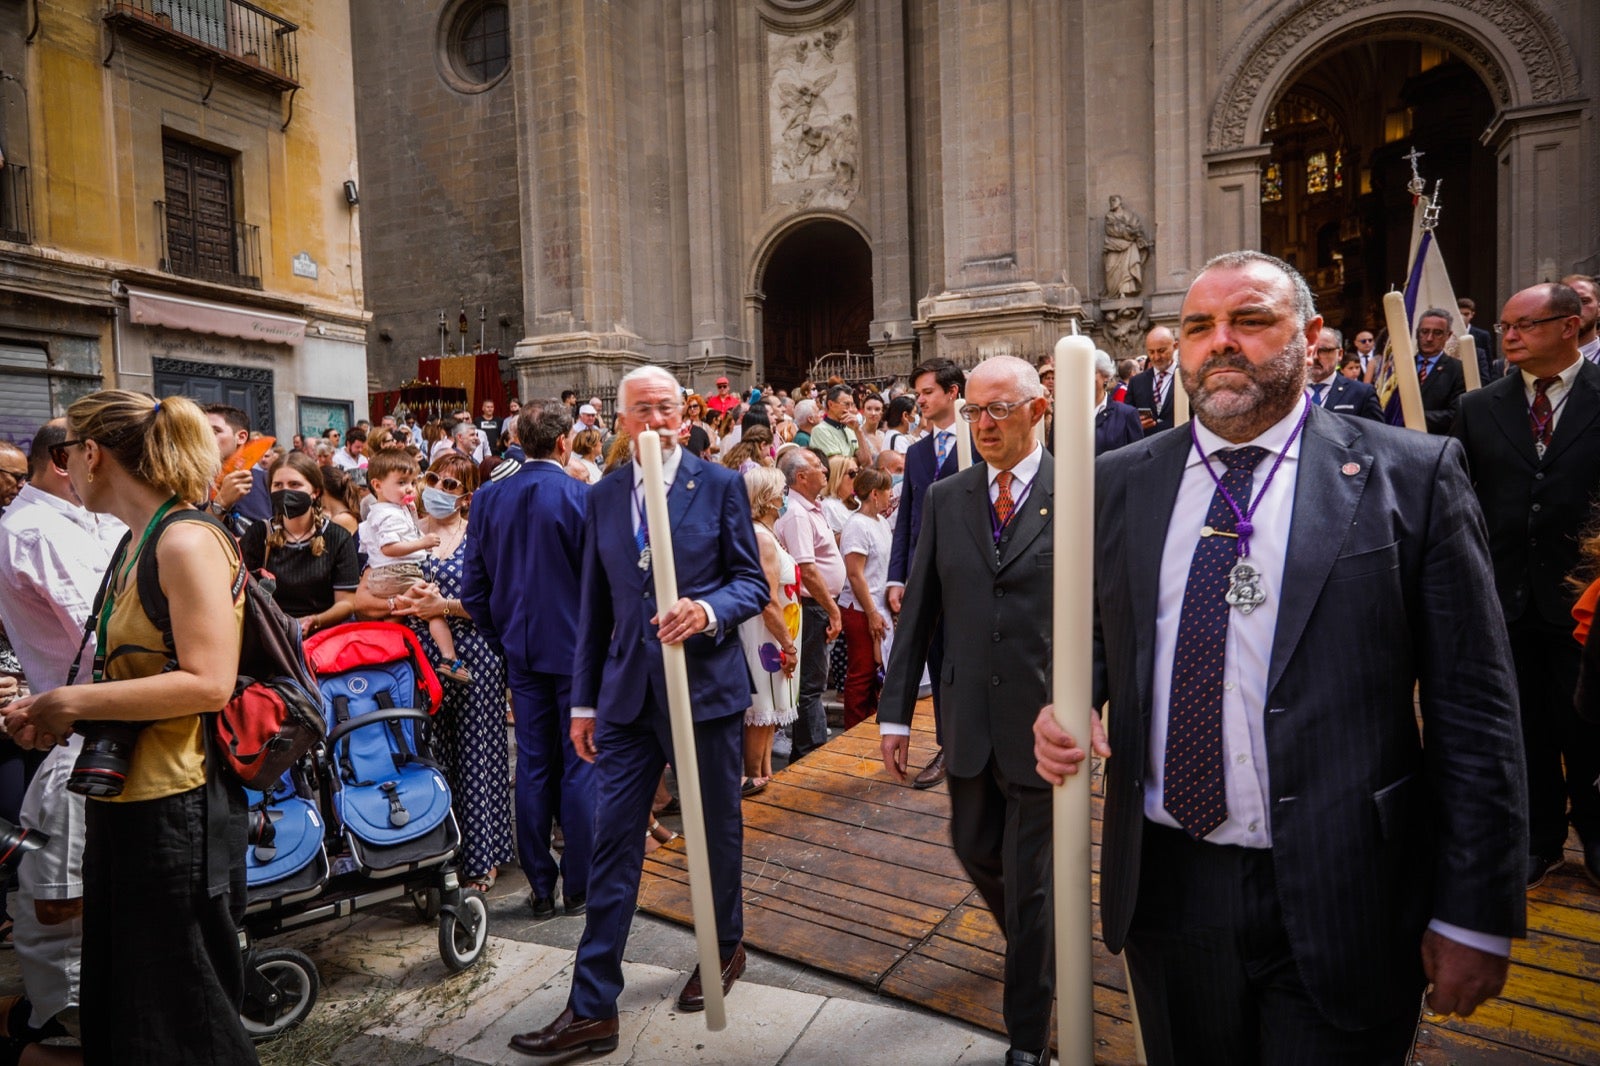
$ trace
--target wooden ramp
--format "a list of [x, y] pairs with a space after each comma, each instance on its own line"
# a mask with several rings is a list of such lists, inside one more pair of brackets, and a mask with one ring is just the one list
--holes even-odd
[[[1004, 944], [998, 928], [961, 869], [948, 843], [948, 797], [944, 786], [922, 792], [892, 783], [882, 769], [875, 723], [867, 722], [776, 775], [767, 790], [745, 802], [744, 884], [747, 944], [1000, 1033]], [[1529, 896], [1529, 940], [1517, 942], [1506, 992], [1466, 1020], [1422, 1027], [1415, 1061], [1430, 1066], [1502, 1066], [1513, 1063], [1600, 1064], [1600, 889], [1584, 879], [1576, 847], [1568, 850], [1569, 864]], [[1111, 1066], [1133, 1066], [1136, 1058], [1122, 961], [1104, 951], [1096, 912], [1094, 962], [1097, 1062]], [[651, 913], [683, 924], [691, 923], [685, 858], [681, 840], [646, 857], [639, 905]], [[920, 703], [912, 732], [911, 767], [924, 765], [934, 751], [931, 710], [927, 700]], [[1096, 787], [1095, 840], [1099, 838], [1100, 806]]]

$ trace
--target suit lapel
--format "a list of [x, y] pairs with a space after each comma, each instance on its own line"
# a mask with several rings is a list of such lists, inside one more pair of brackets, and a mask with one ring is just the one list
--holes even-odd
[[974, 466], [964, 473], [963, 495], [959, 497], [963, 519], [969, 533], [980, 549], [979, 553], [992, 574], [997, 568], [990, 516], [991, 512], [988, 496], [987, 465], [975, 460]]
[[1052, 519], [1054, 476], [1052, 455], [1047, 451], [1042, 455], [1040, 465], [1026, 497], [1012, 521], [1009, 537], [1003, 541], [1002, 554], [997, 569], [1003, 570], [1024, 553], [1033, 540], [1046, 528]]
[[[1517, 371], [1503, 380], [1506, 384], [1498, 385], [1490, 407], [1495, 422], [1508, 439], [1514, 452], [1531, 467], [1538, 465], [1539, 460], [1534, 446], [1521, 373]], [[1568, 421], [1564, 415], [1557, 429], [1558, 436], [1565, 436], [1559, 432]], [[1568, 401], [1578, 398], [1574, 394]]]
[[701, 460], [685, 451], [682, 456], [673, 484], [667, 498], [670, 528], [675, 532], [679, 529], [685, 514], [692, 505], [695, 497], [702, 485], [701, 468], [704, 464]]
[[[1587, 433], [1600, 410], [1600, 389], [1595, 384], [1600, 378], [1600, 370], [1583, 360], [1564, 403], [1564, 407], [1544, 457], [1546, 463], [1555, 459], [1575, 441]], [[1531, 427], [1526, 435], [1531, 439]]]
[[[1318, 600], [1367, 483], [1374, 457], [1358, 449], [1360, 431], [1354, 421], [1312, 410], [1300, 446], [1290, 531], [1267, 687], [1268, 698], [1277, 685]], [[1343, 472], [1352, 465], [1358, 469], [1350, 475]]]
[[1122, 532], [1128, 543], [1126, 579], [1132, 605], [1136, 638], [1137, 675], [1141, 713], [1149, 716], [1158, 595], [1158, 578], [1166, 535], [1185, 466], [1193, 446], [1189, 431], [1173, 430], [1142, 443], [1146, 453], [1140, 463], [1131, 468], [1121, 484], [1110, 488], [1125, 495], [1127, 523]]

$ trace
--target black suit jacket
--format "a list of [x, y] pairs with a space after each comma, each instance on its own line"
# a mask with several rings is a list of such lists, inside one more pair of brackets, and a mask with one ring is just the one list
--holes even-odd
[[[1369, 1027], [1415, 1009], [1423, 981], [1418, 948], [1426, 925], [1433, 917], [1477, 932], [1516, 936], [1525, 930], [1526, 808], [1516, 690], [1505, 628], [1492, 608], [1492, 577], [1482, 522], [1455, 442], [1311, 409], [1301, 445], [1286, 562], [1277, 616], [1264, 713], [1273, 863], [1283, 918], [1298, 970], [1322, 1015], [1341, 1028]], [[1171, 433], [1107, 454], [1096, 466], [1096, 705], [1108, 696], [1111, 756], [1107, 768], [1100, 899], [1106, 945], [1120, 952], [1133, 916], [1139, 883], [1153, 675], [1172, 664], [1153, 662], [1161, 549], [1190, 447], [1189, 436]], [[1420, 680], [1426, 746], [1413, 711], [1414, 684]]]
[[1427, 430], [1431, 434], [1449, 434], [1455, 417], [1456, 403], [1465, 391], [1465, 378], [1458, 360], [1448, 355], [1440, 355], [1420, 389]]
[[1348, 378], [1344, 374], [1335, 372], [1322, 402], [1323, 409], [1344, 415], [1382, 422], [1383, 414], [1375, 389], [1369, 384]]
[[[1096, 418], [1095, 431], [1095, 451], [1096, 455], [1142, 440], [1145, 435], [1140, 423], [1137, 411], [1133, 406], [1108, 399], [1104, 408]], [[1053, 434], [1051, 451], [1053, 455]]]
[[877, 714], [881, 722], [909, 724], [934, 627], [943, 613], [944, 649], [939, 678], [944, 745], [949, 773], [966, 778], [982, 773], [992, 752], [1008, 781], [1045, 788], [1035, 769], [1031, 727], [1039, 708], [1050, 701], [1054, 465], [1047, 451], [1033, 483], [996, 549], [992, 533], [987, 464], [977, 461], [966, 470], [934, 483], [927, 492], [922, 524]]
[[1453, 433], [1465, 446], [1469, 469], [1487, 525], [1500, 602], [1509, 623], [1534, 622], [1570, 631], [1573, 621], [1569, 613], [1577, 594], [1565, 581], [1578, 562], [1580, 535], [1589, 523], [1600, 487], [1600, 368], [1580, 359], [1579, 372], [1565, 400], [1551, 441], [1542, 460], [1534, 446], [1522, 373], [1516, 372], [1463, 397]]
[[1155, 394], [1155, 372], [1150, 368], [1129, 379], [1127, 393], [1124, 400], [1130, 407], [1152, 409], [1156, 413], [1157, 425], [1147, 432], [1153, 434], [1174, 428], [1174, 391], [1182, 386], [1177, 377], [1176, 361], [1170, 369], [1165, 401], [1157, 411], [1154, 400]]
[[1468, 326], [1468, 332], [1474, 341], [1480, 376], [1480, 386], [1486, 386], [1496, 379], [1494, 368], [1498, 361], [1495, 355], [1493, 337], [1488, 331], [1476, 326]]

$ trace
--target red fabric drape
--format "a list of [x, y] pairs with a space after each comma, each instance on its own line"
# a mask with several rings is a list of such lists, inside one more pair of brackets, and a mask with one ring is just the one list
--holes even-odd
[[[483, 401], [490, 400], [495, 401], [497, 413], [503, 417], [507, 412], [505, 386], [500, 377], [498, 350], [475, 355], [463, 356], [447, 356], [446, 359], [470, 359], [474, 361], [469, 375], [451, 374], [451, 378], [464, 375], [471, 383], [468, 393], [468, 405], [475, 418]], [[419, 358], [417, 376], [418, 380], [436, 385], [441, 382], [442, 361], [438, 358]]]

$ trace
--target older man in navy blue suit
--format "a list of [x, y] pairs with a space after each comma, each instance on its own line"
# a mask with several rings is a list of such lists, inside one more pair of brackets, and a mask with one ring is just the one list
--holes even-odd
[[[592, 852], [594, 810], [592, 766], [578, 757], [570, 739], [571, 673], [576, 641], [584, 509], [589, 487], [565, 473], [571, 414], [558, 400], [534, 401], [520, 410], [517, 436], [532, 459], [504, 482], [488, 482], [476, 495], [468, 529], [462, 602], [482, 633], [501, 647], [507, 664], [517, 747], [515, 789], [518, 859], [532, 887], [531, 904], [535, 918], [555, 913], [555, 884], [559, 871], [565, 912], [579, 915], [585, 908]], [[551, 827], [558, 820], [565, 840], [559, 867], [551, 853]]]
[[[911, 379], [919, 412], [930, 431], [907, 449], [902, 485], [901, 502], [892, 535], [887, 587], [887, 603], [894, 615], [899, 613], [905, 592], [904, 586], [914, 555], [922, 524], [924, 499], [931, 483], [957, 473], [955, 401], [961, 397], [965, 382], [965, 374], [951, 359], [933, 359], [913, 370]], [[946, 776], [939, 685], [933, 685], [937, 752], [932, 761], [913, 779], [916, 788], [930, 788], [942, 782]], [[942, 664], [943, 624], [935, 626], [927, 652], [927, 668], [931, 676], [937, 676]], [[959, 432], [969, 432], [963, 424]]]
[[[618, 391], [624, 431], [631, 439], [650, 431], [661, 435], [679, 600], [670, 606], [655, 603], [642, 470], [636, 459], [593, 487], [586, 508], [578, 633], [574, 663], [572, 740], [579, 755], [595, 763], [597, 812], [587, 917], [566, 1009], [542, 1030], [513, 1037], [511, 1047], [532, 1055], [609, 1051], [618, 1045], [617, 999], [622, 989], [622, 956], [637, 901], [651, 801], [666, 761], [674, 761], [661, 645], [683, 644], [687, 663], [724, 991], [743, 972], [740, 784], [743, 714], [750, 702], [750, 678], [736, 630], [740, 622], [756, 614], [769, 599], [743, 481], [737, 474], [676, 447], [682, 412], [681, 387], [667, 372], [649, 365], [624, 376]], [[679, 1011], [703, 1010], [701, 976], [697, 967], [677, 999]]]

